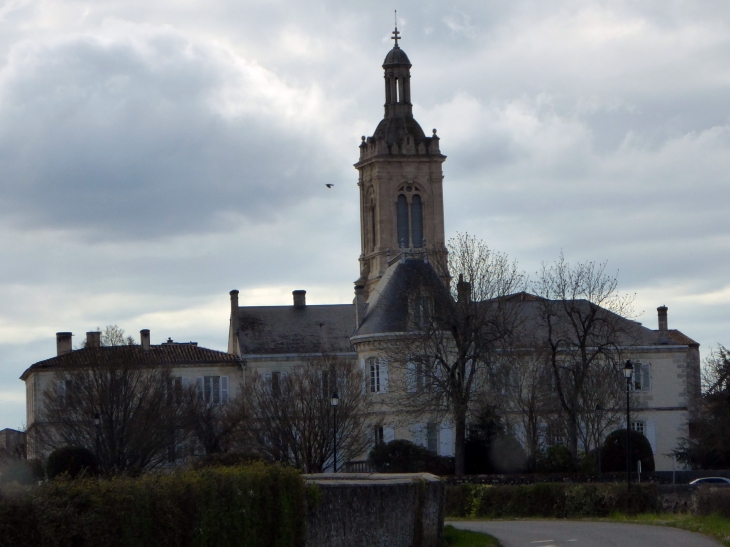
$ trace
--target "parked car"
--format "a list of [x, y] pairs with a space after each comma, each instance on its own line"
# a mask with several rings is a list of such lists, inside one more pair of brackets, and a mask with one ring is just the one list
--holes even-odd
[[692, 481], [689, 484], [694, 486], [707, 484], [720, 485], [730, 485], [730, 479], [722, 477], [702, 477], [704, 478], [699, 478]]

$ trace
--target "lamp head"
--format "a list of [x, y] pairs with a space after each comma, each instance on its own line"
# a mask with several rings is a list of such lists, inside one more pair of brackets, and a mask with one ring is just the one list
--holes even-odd
[[634, 368], [634, 367], [630, 360], [627, 360], [624, 369], [624, 375], [627, 380], [631, 378]]
[[338, 406], [339, 402], [339, 397], [337, 393], [338, 392], [334, 392], [331, 397], [331, 406], [336, 407]]

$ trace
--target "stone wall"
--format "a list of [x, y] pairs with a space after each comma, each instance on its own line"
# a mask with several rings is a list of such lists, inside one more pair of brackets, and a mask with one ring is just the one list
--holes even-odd
[[439, 547], [443, 531], [444, 511], [444, 489], [440, 480], [431, 474], [357, 474], [339, 473], [330, 474], [304, 475], [307, 481], [316, 485], [318, 489], [318, 501], [315, 506], [308, 509], [306, 528], [306, 547]]

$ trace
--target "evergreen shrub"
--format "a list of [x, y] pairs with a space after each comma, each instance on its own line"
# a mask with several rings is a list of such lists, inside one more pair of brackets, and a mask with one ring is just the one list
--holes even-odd
[[305, 518], [307, 498], [313, 499], [298, 471], [277, 466], [255, 464], [245, 467], [210, 468], [200, 471], [175, 472], [169, 475], [147, 475], [136, 478], [117, 478], [99, 481], [90, 479], [53, 481], [19, 495], [0, 492], [0, 546], [28, 547], [37, 545], [87, 547], [165, 546], [215, 547], [298, 547], [304, 544]]
[[[607, 472], [626, 472], [626, 429], [622, 429], [614, 431], [607, 436], [602, 448], [601, 456], [602, 462], [602, 471]], [[632, 473], [637, 471], [637, 461], [641, 460], [642, 468], [642, 473], [651, 472], [655, 472], [655, 464], [650, 443], [644, 435], [636, 431], [630, 430], [631, 456], [631, 460], [630, 464]]]
[[538, 483], [529, 485], [505, 486], [495, 486], [466, 484], [446, 487], [446, 502], [445, 509], [447, 517], [494, 518], [524, 518], [533, 517], [556, 518], [602, 517], [618, 511], [630, 514], [657, 511], [659, 507], [657, 491], [655, 485], [633, 485], [629, 491], [624, 484], [584, 484]]

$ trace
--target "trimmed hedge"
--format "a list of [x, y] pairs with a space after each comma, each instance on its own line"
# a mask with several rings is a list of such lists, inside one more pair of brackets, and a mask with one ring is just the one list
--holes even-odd
[[244, 467], [218, 468], [161, 475], [105, 480], [54, 481], [23, 493], [0, 493], [0, 545], [19, 547], [42, 545], [64, 547], [182, 546], [199, 547], [209, 546], [286, 547], [304, 545], [305, 517], [308, 490], [297, 470], [259, 464]]
[[629, 492], [625, 485], [607, 484], [576, 484], [540, 483], [540, 484], [509, 486], [495, 486], [466, 484], [446, 487], [446, 501], [445, 512], [447, 517], [493, 518], [522, 518], [531, 517], [562, 518], [607, 516], [618, 511], [629, 514], [658, 511], [659, 507], [657, 491], [655, 485], [633, 485]]

